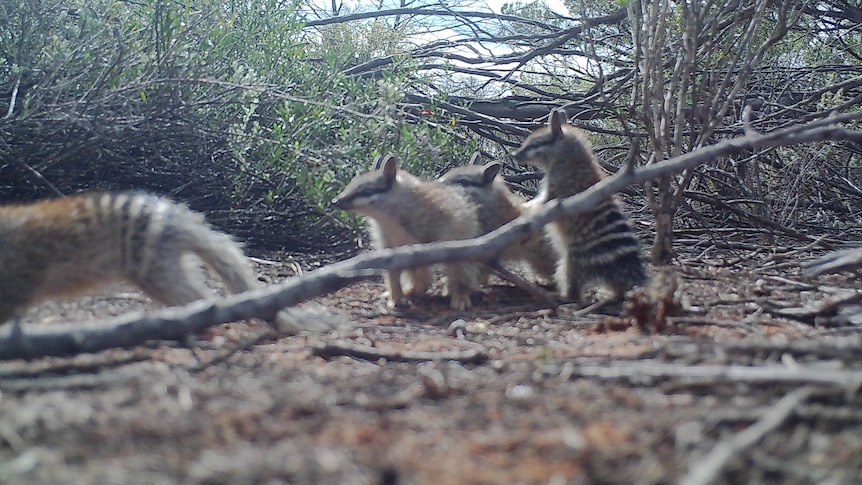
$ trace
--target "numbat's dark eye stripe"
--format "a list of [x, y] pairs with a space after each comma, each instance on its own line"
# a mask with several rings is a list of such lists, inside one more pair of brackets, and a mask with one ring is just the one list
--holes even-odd
[[480, 182], [475, 182], [471, 180], [467, 180], [465, 179], [463, 180], [455, 180], [451, 181], [451, 182], [461, 186], [468, 187], [482, 187], [486, 184], [484, 184]]
[[551, 138], [545, 139], [536, 140], [532, 142], [527, 146], [528, 150], [535, 150], [553, 145], [555, 141], [555, 138]]

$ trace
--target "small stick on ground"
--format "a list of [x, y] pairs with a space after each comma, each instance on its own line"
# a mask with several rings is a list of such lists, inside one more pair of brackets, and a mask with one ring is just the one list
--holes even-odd
[[759, 442], [765, 435], [781, 426], [800, 404], [810, 397], [813, 392], [813, 388], [805, 387], [796, 390], [786, 395], [765, 411], [761, 419], [750, 427], [726, 440], [719, 442], [705, 458], [694, 465], [679, 483], [683, 485], [705, 485], [716, 481], [722, 469], [726, 467], [729, 462]]
[[426, 352], [402, 351], [387, 351], [372, 347], [364, 346], [343, 342], [327, 342], [315, 344], [312, 348], [313, 354], [325, 358], [329, 358], [337, 356], [346, 356], [373, 361], [384, 359], [395, 362], [411, 362], [424, 361], [447, 360], [465, 363], [482, 363], [488, 360], [487, 349], [468, 349], [460, 351]]
[[235, 344], [226, 349], [221, 351], [217, 356], [207, 359], [203, 359], [196, 354], [198, 363], [190, 368], [190, 372], [197, 372], [226, 361], [238, 353], [250, 349], [267, 339], [279, 337], [277, 332], [268, 327], [264, 331], [255, 333], [252, 335], [244, 338]]
[[609, 299], [605, 298], [597, 301], [583, 308], [578, 309], [571, 314], [570, 317], [579, 317], [591, 314], [604, 307], [612, 303], [617, 302], [613, 299]]

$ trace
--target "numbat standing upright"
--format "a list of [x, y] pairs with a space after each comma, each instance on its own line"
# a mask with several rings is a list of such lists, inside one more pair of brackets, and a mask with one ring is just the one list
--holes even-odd
[[[615, 198], [609, 197], [587, 212], [562, 218], [549, 224], [547, 231], [560, 256], [555, 275], [555, 279], [561, 298], [584, 304], [584, 291], [588, 284], [599, 282], [614, 292], [613, 299], [622, 299], [628, 290], [646, 281], [646, 274], [640, 253], [640, 244], [633, 230]], [[563, 111], [556, 110], [550, 114], [549, 124], [532, 132], [512, 155], [517, 161], [535, 166], [545, 171], [541, 192], [531, 204], [538, 204], [575, 195], [598, 183], [604, 176], [604, 172], [596, 160], [589, 142], [581, 130], [569, 124]]]
[[[154, 299], [168, 306], [181, 305], [214, 296], [205, 284], [197, 257], [220, 275], [230, 293], [239, 293], [262, 286], [240, 247], [227, 235], [211, 229], [202, 216], [177, 203], [143, 193], [89, 193], [28, 204], [0, 206], [0, 323], [19, 317], [26, 308], [44, 299], [79, 296], [96, 287], [122, 280], [133, 283]], [[281, 330], [295, 331], [299, 329], [293, 318], [282, 312], [275, 319]]]
[[[389, 156], [375, 164], [375, 170], [356, 176], [332, 202], [338, 208], [359, 213], [368, 217], [373, 243], [376, 249], [397, 247], [411, 244], [474, 238], [480, 233], [475, 204], [469, 201], [463, 190], [436, 182], [423, 181], [404, 170], [397, 169], [397, 162], [394, 156]], [[480, 265], [476, 263], [453, 262], [443, 264], [446, 280], [445, 293], [449, 295], [451, 309], [462, 310], [471, 306], [470, 292], [479, 286]], [[429, 269], [425, 267], [403, 271], [392, 271], [384, 275], [390, 306], [403, 305], [405, 297], [425, 293], [430, 283]]]
[[[445, 184], [463, 187], [471, 201], [476, 204], [482, 234], [488, 233], [529, 212], [528, 207], [523, 199], [511, 192], [502, 177], [497, 176], [503, 166], [498, 162], [490, 162], [483, 165], [476, 164], [478, 152], [472, 157], [470, 165], [454, 168], [438, 179]], [[539, 282], [543, 284], [548, 283], [552, 277], [556, 264], [557, 254], [543, 231], [538, 231], [525, 240], [513, 244], [502, 253], [501, 260], [514, 263], [524, 262]]]

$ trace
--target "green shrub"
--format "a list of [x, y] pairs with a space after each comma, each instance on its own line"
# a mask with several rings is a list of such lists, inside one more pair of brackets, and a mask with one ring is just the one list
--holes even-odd
[[[396, 153], [406, 167], [419, 174], [434, 176], [451, 163], [466, 161], [474, 147], [457, 128], [428, 114], [431, 107], [407, 105], [404, 93], [422, 83], [411, 74], [412, 60], [403, 57], [389, 69], [368, 77], [350, 76], [348, 69], [374, 56], [392, 52], [409, 32], [401, 32], [380, 21], [343, 25], [313, 32], [305, 30], [300, 1], [257, 0], [238, 2], [148, 0], [132, 3], [107, 0], [42, 1], [0, 0], [0, 136], [3, 140], [0, 199], [40, 198], [51, 192], [70, 192], [88, 188], [140, 188], [173, 195], [204, 209], [255, 207], [264, 226], [277, 218], [272, 214], [307, 213], [319, 219], [324, 210], [346, 222], [354, 219], [327, 208], [328, 201], [378, 154]], [[321, 230], [316, 220], [297, 224]], [[296, 208], [298, 198], [307, 208]]]

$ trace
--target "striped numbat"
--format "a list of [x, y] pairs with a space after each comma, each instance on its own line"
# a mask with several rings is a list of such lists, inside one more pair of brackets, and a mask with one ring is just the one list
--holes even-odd
[[[503, 166], [498, 162], [490, 162], [483, 165], [476, 164], [478, 152], [472, 159], [469, 165], [453, 168], [438, 179], [443, 183], [463, 187], [471, 201], [476, 204], [481, 233], [486, 234], [529, 212], [529, 208], [522, 198], [510, 191], [504, 180], [498, 174]], [[504, 250], [500, 259], [505, 262], [516, 263], [525, 263], [538, 281], [544, 284], [550, 282], [556, 266], [557, 254], [543, 231], [539, 231], [522, 241], [513, 244]]]
[[[0, 323], [17, 318], [28, 307], [45, 299], [80, 296], [97, 287], [116, 281], [126, 281], [134, 284], [155, 300], [169, 306], [182, 305], [214, 296], [205, 284], [199, 262], [203, 261], [217, 273], [232, 294], [261, 287], [250, 263], [239, 246], [230, 236], [213, 230], [201, 215], [180, 204], [156, 196], [138, 192], [112, 193], [92, 192], [28, 204], [0, 206]], [[297, 321], [281, 311], [275, 319], [281, 330], [297, 331]]]
[[[562, 299], [585, 303], [583, 292], [589, 284], [598, 283], [613, 291], [615, 299], [621, 299], [630, 288], [644, 283], [647, 277], [640, 253], [640, 243], [616, 199], [610, 196], [587, 212], [562, 218], [548, 225], [547, 231], [560, 256], [555, 276], [555, 280]], [[594, 155], [590, 143], [581, 130], [568, 123], [564, 112], [556, 109], [550, 116], [548, 124], [532, 132], [512, 155], [519, 162], [535, 166], [545, 171], [542, 189], [535, 203], [541, 203], [578, 194], [597, 183], [605, 176]]]
[[[375, 163], [375, 169], [354, 178], [332, 202], [338, 208], [367, 216], [374, 247], [378, 249], [398, 247], [411, 244], [468, 239], [480, 234], [475, 205], [469, 201], [463, 190], [434, 181], [424, 181], [397, 167], [397, 159], [391, 155]], [[481, 271], [479, 263], [452, 262], [443, 264], [446, 281], [444, 292], [450, 297], [450, 307], [461, 311], [471, 306], [470, 293], [479, 286]], [[430, 284], [429, 268], [414, 268], [410, 270], [389, 272], [384, 275], [390, 306], [403, 305], [407, 297], [424, 293]]]

